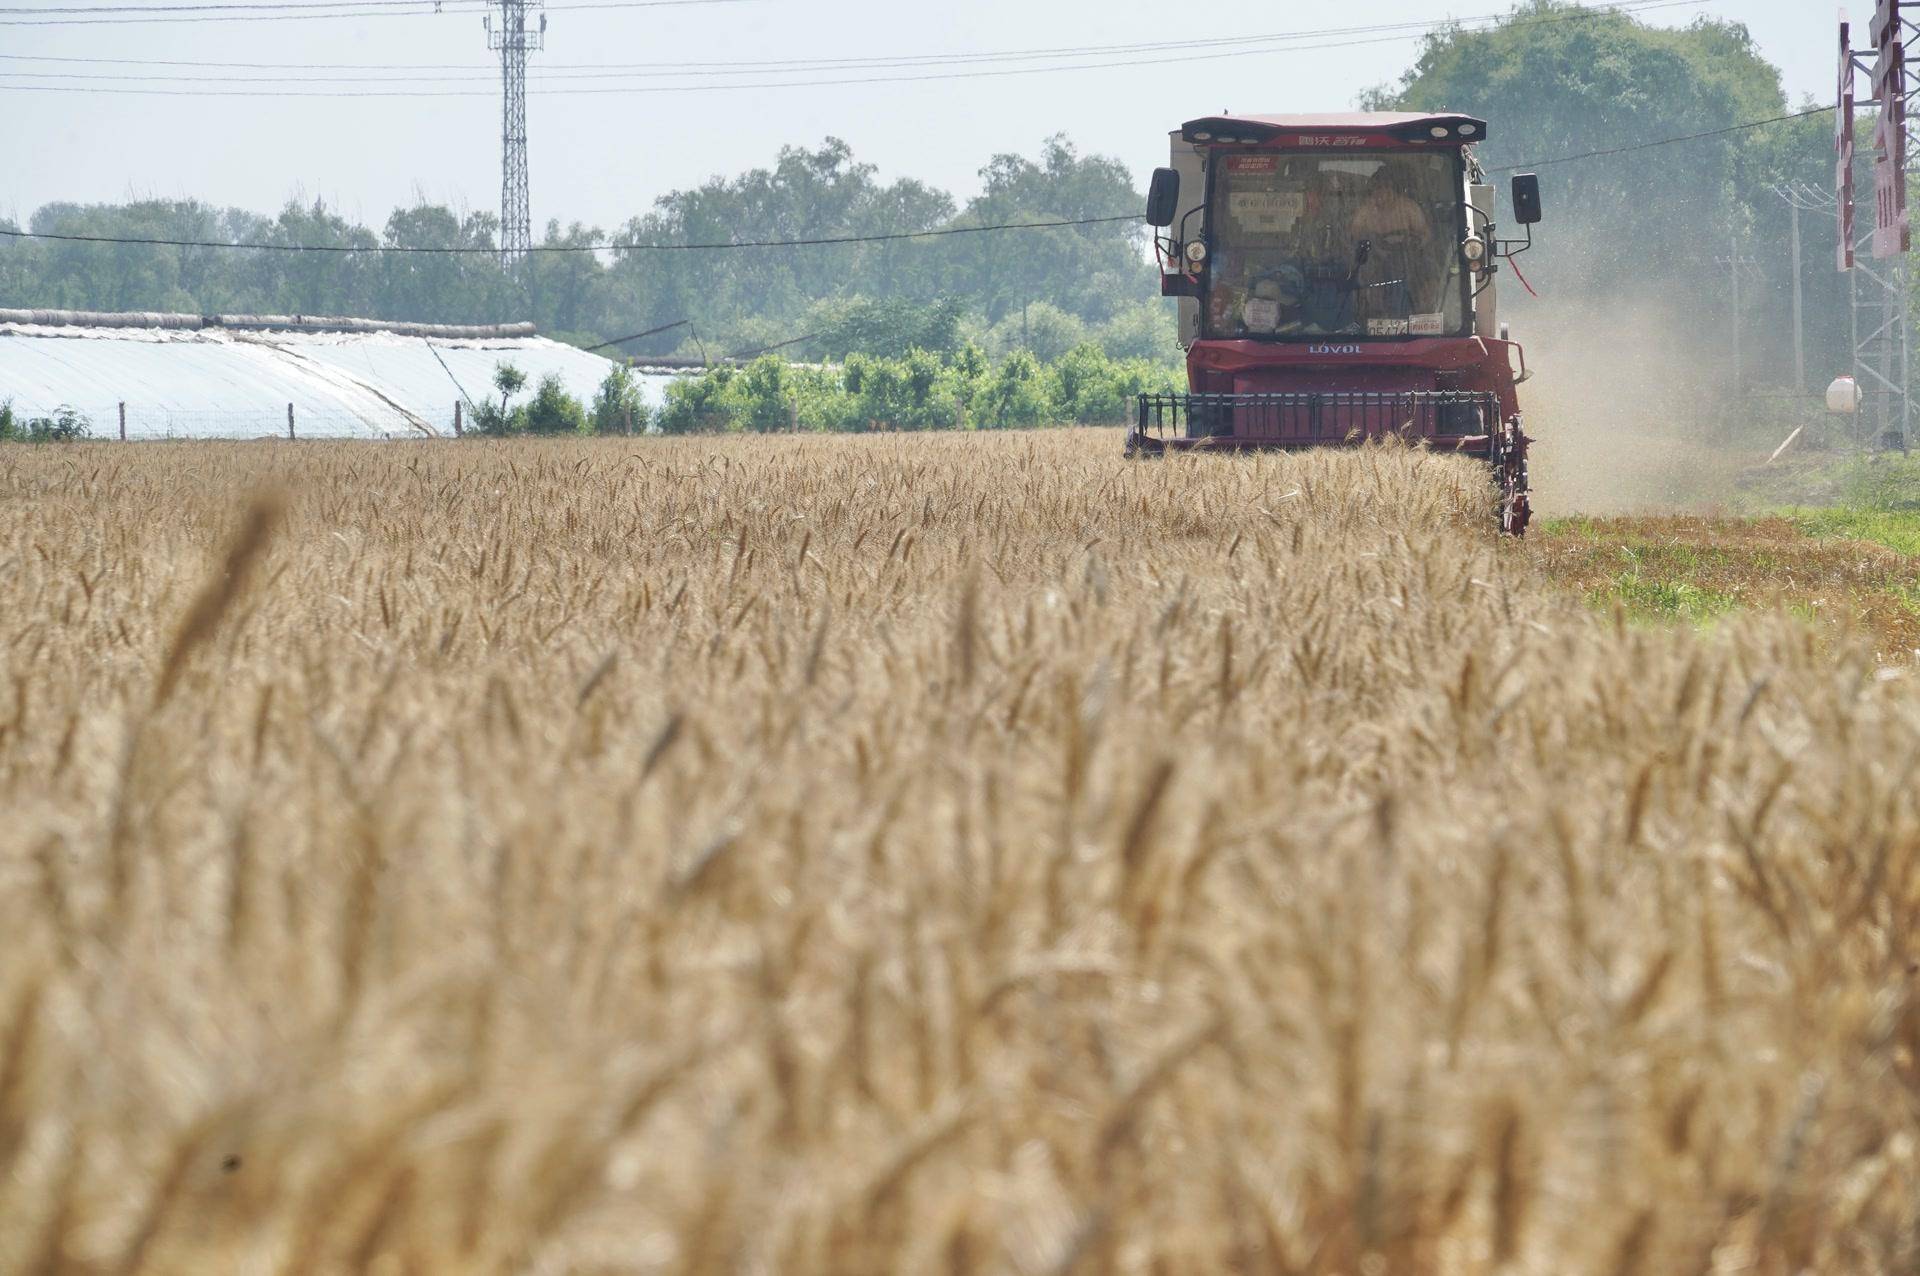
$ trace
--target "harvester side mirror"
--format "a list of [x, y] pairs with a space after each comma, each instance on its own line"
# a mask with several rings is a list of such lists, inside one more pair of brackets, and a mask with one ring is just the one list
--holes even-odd
[[1153, 227], [1162, 228], [1172, 225], [1177, 209], [1180, 186], [1179, 174], [1171, 168], [1156, 168], [1152, 175], [1147, 199], [1146, 222]]
[[1514, 222], [1521, 225], [1532, 225], [1542, 220], [1542, 206], [1537, 174], [1521, 173], [1513, 176], [1511, 189]]

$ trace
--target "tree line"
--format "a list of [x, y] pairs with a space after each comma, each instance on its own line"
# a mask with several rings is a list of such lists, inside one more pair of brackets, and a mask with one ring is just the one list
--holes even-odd
[[636, 378], [624, 364], [614, 364], [590, 401], [584, 403], [571, 396], [558, 376], [544, 377], [529, 394], [526, 374], [508, 359], [495, 365], [493, 395], [471, 403], [471, 430], [475, 435], [772, 432], [778, 431], [851, 432], [882, 430], [999, 429], [1061, 424], [1122, 424], [1131, 416], [1137, 395], [1177, 390], [1178, 371], [1163, 363], [1142, 359], [1115, 359], [1090, 341], [1047, 361], [1021, 349], [997, 360], [971, 341], [947, 355], [914, 346], [893, 357], [856, 351], [832, 364], [797, 364], [770, 353], [737, 367], [722, 364], [700, 375], [675, 378], [667, 387], [664, 404], [653, 409], [642, 399]]
[[[1089, 339], [1126, 356], [1173, 351], [1172, 312], [1160, 299], [1140, 227], [1117, 223], [905, 241], [700, 251], [537, 252], [510, 272], [490, 253], [309, 253], [0, 239], [0, 304], [18, 307], [240, 313], [336, 314], [456, 324], [531, 318], [544, 334], [587, 346], [684, 320], [691, 323], [620, 348], [626, 354], [722, 355], [824, 332], [823, 353], [847, 339], [880, 332], [905, 308], [933, 313], [953, 350], [963, 336], [999, 351], [1025, 347], [1052, 358]], [[911, 178], [885, 182], [841, 140], [781, 149], [774, 165], [668, 194], [619, 227], [549, 223], [538, 245], [553, 250], [600, 244], [697, 244], [867, 236], [1128, 214], [1142, 201], [1124, 164], [1110, 157], [1082, 155], [1067, 138], [1047, 139], [1037, 158], [999, 154], [981, 172], [982, 192], [966, 202]], [[494, 249], [498, 216], [425, 203], [394, 211], [380, 227], [359, 226], [321, 202], [291, 202], [273, 217], [181, 199], [116, 204], [49, 203], [15, 228], [50, 234], [373, 249]]]
[[[1488, 141], [1476, 149], [1488, 168], [1536, 165], [1549, 203], [1546, 220], [1534, 229], [1539, 251], [1521, 259], [1521, 269], [1538, 277], [1547, 304], [1536, 303], [1510, 281], [1501, 290], [1501, 305], [1526, 323], [1557, 322], [1599, 343], [1635, 324], [1656, 323], [1684, 337], [1705, 381], [1730, 382], [1734, 328], [1743, 340], [1741, 389], [1781, 384], [1792, 376], [1792, 209], [1779, 192], [1794, 182], [1829, 191], [1833, 181], [1833, 118], [1824, 113], [1667, 145], [1645, 144], [1722, 130], [1824, 105], [1810, 100], [1789, 104], [1778, 69], [1761, 54], [1744, 24], [1703, 17], [1679, 28], [1652, 27], [1619, 12], [1581, 11], [1566, 0], [1529, 0], [1492, 30], [1435, 32], [1399, 81], [1363, 95], [1367, 109], [1468, 110], [1489, 120]], [[1835, 269], [1835, 218], [1801, 212], [1801, 278], [1808, 373], [1820, 369], [1819, 383], [1849, 363], [1847, 279]], [[1857, 188], [1870, 192], [1871, 116], [1859, 126]], [[1602, 151], [1570, 164], [1540, 162]], [[1733, 271], [1741, 274], [1737, 318]]]

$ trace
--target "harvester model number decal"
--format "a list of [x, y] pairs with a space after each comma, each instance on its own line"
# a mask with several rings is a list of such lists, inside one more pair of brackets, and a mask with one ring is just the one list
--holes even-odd
[[1354, 144], [1356, 139], [1335, 135], [1301, 135], [1298, 139], [1298, 145], [1305, 147], [1317, 147], [1338, 146]]
[[1314, 355], [1356, 355], [1362, 353], [1362, 347], [1357, 344], [1344, 344], [1340, 345], [1324, 344], [1308, 345], [1307, 352]]

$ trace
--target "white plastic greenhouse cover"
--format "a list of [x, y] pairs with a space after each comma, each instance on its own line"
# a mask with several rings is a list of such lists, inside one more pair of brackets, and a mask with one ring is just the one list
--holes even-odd
[[[125, 404], [128, 438], [286, 436], [288, 404], [292, 404], [297, 437], [420, 437], [451, 435], [456, 401], [488, 397], [496, 365], [510, 362], [528, 378], [516, 402], [524, 403], [542, 378], [556, 373], [572, 396], [589, 404], [614, 363], [570, 346], [535, 336], [454, 339], [367, 333], [109, 328], [0, 323], [0, 402], [11, 400], [17, 417], [42, 416], [64, 405], [84, 413], [96, 437], [116, 437], [121, 403]], [[636, 372], [643, 400], [658, 408], [670, 377]]]

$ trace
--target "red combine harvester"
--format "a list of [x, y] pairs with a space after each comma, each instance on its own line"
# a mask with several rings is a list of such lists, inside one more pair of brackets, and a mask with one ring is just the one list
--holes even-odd
[[1512, 183], [1512, 219], [1528, 230], [1523, 241], [1497, 237], [1493, 193], [1471, 149], [1487, 133], [1484, 121], [1460, 114], [1360, 113], [1292, 116], [1213, 116], [1190, 121], [1172, 136], [1172, 166], [1154, 171], [1148, 204], [1165, 294], [1180, 297], [1180, 339], [1187, 352], [1189, 394], [1141, 396], [1127, 454], [1156, 455], [1169, 450], [1293, 449], [1348, 445], [1389, 434], [1486, 459], [1493, 473], [1500, 529], [1520, 535], [1529, 520], [1527, 456], [1515, 386], [1528, 377], [1523, 352], [1496, 322], [1494, 280], [1499, 261], [1531, 246], [1531, 225], [1541, 218], [1537, 177], [1517, 174]]

